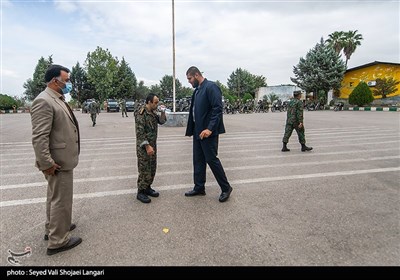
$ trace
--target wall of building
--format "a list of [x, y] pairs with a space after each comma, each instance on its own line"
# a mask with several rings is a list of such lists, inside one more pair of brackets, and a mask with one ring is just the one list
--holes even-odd
[[[362, 81], [363, 81], [370, 85], [371, 92], [374, 88], [374, 81], [379, 78], [386, 78], [393, 77], [395, 80], [400, 81], [400, 65], [395, 65], [379, 63], [378, 64], [364, 67], [359, 69], [352, 70], [345, 73], [340, 91], [340, 98], [348, 99], [349, 96], [356, 86]], [[399, 84], [395, 93], [387, 96], [388, 98], [400, 96], [400, 84]], [[374, 96], [375, 99], [381, 99], [381, 96]]]
[[[257, 92], [255, 96], [256, 101], [261, 100], [262, 100], [264, 96], [273, 93], [279, 97], [283, 101], [293, 97], [293, 92], [301, 89], [294, 85], [280, 85], [278, 86], [274, 86], [260, 87]], [[304, 97], [303, 94], [302, 97]]]

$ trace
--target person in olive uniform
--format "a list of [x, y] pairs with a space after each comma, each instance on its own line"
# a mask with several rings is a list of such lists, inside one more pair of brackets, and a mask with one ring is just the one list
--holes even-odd
[[282, 152], [287, 152], [291, 150], [287, 148], [287, 144], [291, 135], [294, 129], [297, 132], [299, 141], [301, 145], [301, 152], [309, 151], [313, 149], [312, 147], [308, 147], [304, 144], [306, 143], [305, 136], [305, 131], [303, 121], [303, 104], [300, 99], [301, 95], [301, 91], [295, 91], [291, 100], [288, 105], [287, 112], [287, 117], [284, 136], [283, 137], [283, 145]]
[[127, 112], [126, 105], [126, 101], [127, 100], [123, 99], [122, 100], [121, 99], [119, 103], [121, 110], [122, 116], [123, 118], [125, 114], [126, 117], [128, 117]]
[[100, 108], [98, 103], [94, 100], [89, 105], [89, 110], [92, 122], [92, 124], [93, 128], [96, 124], [96, 118], [97, 116], [100, 112]]
[[144, 203], [150, 203], [151, 199], [147, 196], [156, 197], [160, 196], [158, 192], [151, 188], [151, 184], [153, 183], [156, 171], [157, 163], [157, 148], [156, 141], [157, 143], [158, 124], [164, 124], [166, 121], [166, 117], [165, 110], [162, 110], [160, 117], [157, 113], [157, 110], [159, 99], [155, 94], [149, 94], [146, 98], [146, 103], [139, 110], [135, 111], [136, 137], [137, 160], [139, 173], [138, 177], [137, 186], [138, 186], [137, 199]]

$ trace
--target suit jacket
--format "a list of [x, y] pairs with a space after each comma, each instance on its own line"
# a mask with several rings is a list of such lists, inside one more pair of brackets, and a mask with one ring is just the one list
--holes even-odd
[[[192, 96], [192, 101], [190, 106], [188, 122], [185, 136], [194, 136], [198, 139], [200, 139], [199, 135], [204, 129], [208, 129], [213, 132], [210, 137], [214, 137], [225, 132], [225, 128], [223, 122], [223, 115], [222, 92], [216, 83], [205, 79], [198, 88], [196, 88]], [[193, 120], [193, 104], [194, 108], [195, 120]]]
[[76, 167], [78, 163], [80, 139], [79, 138], [79, 127], [75, 117], [70, 113], [63, 101], [59, 99], [59, 94], [48, 87], [36, 97], [32, 104], [31, 111], [32, 135], [32, 142], [36, 158], [36, 167], [43, 171], [51, 167], [56, 163], [61, 166], [61, 170], [71, 170]]

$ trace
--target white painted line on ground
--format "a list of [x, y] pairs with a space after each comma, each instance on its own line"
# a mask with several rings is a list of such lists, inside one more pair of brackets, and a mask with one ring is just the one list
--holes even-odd
[[[395, 156], [389, 156], [366, 158], [344, 159], [336, 160], [314, 161], [309, 162], [289, 163], [276, 164], [250, 165], [233, 167], [229, 167], [223, 168], [228, 171], [251, 170], [269, 168], [284, 167], [297, 166], [297, 167], [314, 165], [346, 163], [375, 161], [379, 160], [400, 159], [400, 154]], [[78, 183], [110, 181], [132, 179], [137, 179], [137, 174], [133, 175], [108, 176], [89, 178], [78, 178], [74, 179], [74, 183]], [[46, 181], [41, 181], [43, 182], [26, 183], [10, 185], [1, 185], [0, 190], [23, 188], [36, 187], [46, 187], [47, 185]], [[179, 175], [190, 174], [194, 171], [191, 169], [185, 169], [185, 170], [157, 172], [157, 177], [162, 176]], [[121, 171], [121, 166], [117, 168]], [[130, 165], [126, 168], [132, 168]], [[94, 167], [93, 170], [97, 170]], [[133, 171], [137, 172], [136, 170]], [[207, 170], [209, 172], [211, 171]]]
[[[316, 146], [313, 145], [314, 149], [324, 147], [348, 147], [357, 146], [364, 145], [362, 146], [371, 145], [378, 145], [396, 143], [400, 143], [399, 139], [394, 141], [364, 142], [345, 143], [341, 142], [337, 144], [318, 145]], [[241, 150], [236, 149], [232, 150], [225, 150], [224, 144], [219, 147], [219, 155], [224, 154], [230, 154], [254, 152], [267, 151], [276, 151], [276, 148], [262, 149], [258, 148], [269, 144], [260, 144], [251, 146], [258, 146], [252, 149], [248, 148]], [[10, 158], [1, 158], [0, 162], [26, 161], [30, 160], [34, 163], [34, 155], [32, 154], [26, 157]], [[134, 149], [112, 152], [112, 155], [122, 155], [131, 154], [132, 158], [136, 157], [136, 150]], [[86, 153], [82, 152], [80, 158], [88, 156], [93, 159], [93, 156], [104, 157], [104, 153], [84, 154]], [[186, 156], [190, 157], [192, 155], [192, 151], [187, 153], [179, 153], [179, 156]], [[160, 158], [167, 157], [171, 157], [171, 154], [165, 152], [159, 156]], [[289, 142], [288, 147], [296, 145], [296, 147], [300, 149], [301, 146], [297, 143]], [[248, 147], [251, 142], [245, 144], [240, 146]], [[175, 156], [176, 151], [172, 151]], [[187, 147], [189, 151], [191, 147]], [[109, 158], [105, 158], [105, 160], [109, 160]], [[101, 159], [95, 159], [98, 160], [103, 160]]]
[[[106, 143], [98, 147], [94, 148], [86, 148], [83, 146], [81, 146], [81, 152], [94, 151], [115, 150], [119, 150], [123, 148], [128, 148], [134, 150], [136, 149], [135, 143], [129, 142], [125, 142], [121, 143]], [[14, 157], [28, 154], [33, 156], [34, 154], [32, 146], [25, 148], [12, 150], [2, 151], [2, 156], [10, 156]], [[357, 138], [361, 138], [364, 140], [374, 140], [379, 139], [398, 138], [400, 142], [400, 133], [387, 134], [375, 136], [371, 136], [371, 133], [357, 135]], [[328, 139], [312, 137], [307, 137], [308, 140], [312, 142], [322, 143], [327, 142], [343, 142], [343, 140], [348, 138], [353, 139], [355, 135], [346, 135], [339, 138], [326, 138]], [[274, 143], [281, 142], [275, 139], [281, 139], [282, 135], [276, 136], [268, 136], [260, 138], [255, 139], [251, 138], [251, 144], [262, 143]], [[225, 148], [228, 147], [236, 147], [240, 145], [248, 145], [249, 141], [248, 139], [243, 139], [243, 143], [242, 140], [235, 141], [235, 144], [228, 144], [224, 141], [220, 141], [220, 145]], [[158, 143], [158, 148], [165, 148], [171, 146], [176, 146], [176, 143]], [[188, 146], [188, 147], [192, 145], [192, 141], [186, 141], [178, 145], [183, 146]], [[259, 145], [268, 145], [266, 144], [256, 144]]]
[[[400, 155], [390, 155], [392, 156], [387, 156], [367, 158], [343, 159], [339, 160], [334, 160], [314, 161], [310, 162], [290, 163], [275, 164], [259, 165], [249, 165], [237, 167], [225, 167], [224, 169], [229, 171], [232, 170], [242, 170], [281, 167], [296, 166], [300, 167], [301, 166], [314, 165], [327, 164], [344, 163], [357, 162], [374, 161], [383, 160], [400, 159]], [[74, 177], [78, 173], [86, 173], [89, 171], [114, 170], [118, 170], [122, 171], [127, 169], [137, 173], [137, 166], [136, 162], [131, 164], [125, 164], [122, 166], [104, 166], [84, 168], [77, 167], [74, 172]], [[0, 177], [6, 178], [10, 177], [27, 176], [34, 176], [43, 177], [43, 175], [37, 171], [33, 172], [25, 173], [18, 173], [4, 174], [0, 175]], [[157, 177], [164, 174], [183, 174], [187, 173], [182, 171], [157, 172]], [[190, 166], [191, 162], [187, 160], [187, 162], [180, 163]], [[169, 165], [171, 164], [159, 164], [159, 166]], [[0, 190], [3, 188], [0, 184]], [[3, 186], [9, 186], [8, 184]]]
[[[365, 174], [378, 173], [393, 172], [400, 171], [400, 167], [390, 167], [386, 168], [382, 168], [362, 170], [355, 170], [335, 172], [320, 173], [297, 175], [281, 176], [275, 177], [259, 178], [239, 180], [235, 180], [230, 182], [231, 185], [251, 184], [255, 183], [270, 182], [278, 181], [293, 180], [316, 178], [330, 177], [339, 176], [347, 176]], [[132, 194], [136, 193], [136, 189], [125, 189], [123, 190], [109, 191], [103, 192], [99, 192], [80, 194], [75, 194], [74, 199], [92, 198], [99, 197], [106, 197], [110, 196], [128, 194]], [[47, 200], [43, 197], [41, 198], [26, 199], [20, 200], [16, 200], [4, 201], [0, 202], [0, 208], [4, 207], [43, 203]], [[190, 184], [182, 184], [178, 185], [161, 186], [157, 189], [162, 190], [171, 190], [187, 188]], [[212, 183], [207, 186], [216, 186], [216, 183]]]
[[[248, 133], [250, 132], [242, 132], [238, 135], [227, 133], [220, 136], [220, 141], [225, 141], [245, 139], [252, 138], [250, 139], [262, 138], [279, 137], [283, 137], [284, 131], [272, 131], [265, 134], [260, 135], [256, 132]], [[369, 128], [363, 128], [365, 129], [352, 130], [338, 131], [334, 131], [330, 129], [326, 129], [320, 132], [315, 132], [311, 130], [306, 130], [307, 137], [315, 135], [327, 136], [339, 134], [341, 135], [346, 134], [352, 134], [357, 135], [360, 133], [364, 133], [368, 132], [375, 133], [377, 131]], [[187, 142], [191, 142], [192, 139], [183, 135], [176, 137], [179, 139], [174, 139], [168, 138], [158, 137], [158, 143], [166, 143]], [[99, 140], [94, 142], [107, 143], [112, 143], [111, 139], [103, 138], [99, 138]], [[2, 147], [2, 150], [8, 150], [16, 148], [20, 148], [22, 146], [11, 146], [9, 147]], [[387, 132], [393, 132], [393, 129], [388, 129], [384, 130], [379, 130], [380, 134]], [[130, 143], [135, 145], [135, 138], [131, 137], [124, 140], [131, 140]], [[33, 145], [29, 142], [23, 146], [29, 148]], [[83, 147], [85, 145], [84, 141], [81, 141]], [[91, 143], [86, 143], [87, 144]]]
[[[126, 140], [134, 140], [135, 137], [124, 136], [126, 137], [114, 137], [92, 138], [87, 138], [81, 139], [81, 143], [90, 142], [100, 142], [114, 140], [118, 141], [119, 140], [123, 141]], [[364, 126], [358, 126], [356, 127], [330, 127], [329, 131], [340, 130], [347, 130], [351, 131], [358, 130], [368, 130], [375, 131], [381, 127], [376, 126], [368, 126], [367, 128]], [[27, 142], [6, 142], [0, 143], [0, 145], [27, 145], [31, 146], [33, 144], [29, 141]], [[172, 137], [177, 137], [179, 138], [185, 135], [170, 134], [168, 135], [159, 135], [158, 139], [161, 140], [164, 138], [169, 139]], [[251, 133], [263, 133], [267, 134], [276, 133], [283, 133], [276, 131], [260, 130]], [[311, 128], [306, 130], [307, 132], [318, 131], [327, 131], [328, 129], [326, 128], [315, 129]], [[232, 132], [224, 135], [240, 135], [248, 133], [248, 131], [244, 131], [242, 132]]]
[[[286, 153], [279, 153], [279, 155], [270, 155], [266, 156], [258, 155], [254, 155], [246, 157], [243, 156], [239, 157], [232, 155], [235, 157], [229, 157], [225, 156], [221, 159], [224, 161], [232, 161], [252, 159], [274, 159], [278, 158], [299, 157], [299, 158], [306, 157], [311, 157], [329, 155], [354, 154], [361, 153], [384, 152], [399, 152], [399, 149], [391, 148], [374, 149], [362, 150], [340, 151], [328, 152], [315, 152], [315, 146], [313, 152], [303, 153], [290, 152]], [[192, 164], [191, 154], [179, 154], [191, 159], [184, 161], [180, 160], [170, 161], [165, 161], [160, 159], [167, 158], [171, 158], [171, 155], [165, 155], [161, 152], [158, 156], [158, 166], [166, 165], [170, 166], [171, 165]], [[132, 160], [136, 163], [136, 158], [135, 154], [134, 154], [123, 157], [119, 157], [114, 159], [106, 158], [96, 158], [96, 162], [102, 161], [106, 161], [110, 164], [110, 161]], [[9, 168], [13, 168], [18, 167], [20, 168], [28, 166], [34, 168], [33, 163], [18, 163], [14, 164], [3, 165], [1, 170], [2, 174], [6, 173], [5, 175], [12, 173], [4, 172], [4, 169]], [[80, 159], [78, 163], [93, 162], [93, 158], [89, 159]], [[263, 151], [276, 151], [277, 149], [272, 148], [270, 149], [263, 149]], [[227, 154], [229, 152], [221, 152]], [[331, 147], [330, 145], [327, 146]]]

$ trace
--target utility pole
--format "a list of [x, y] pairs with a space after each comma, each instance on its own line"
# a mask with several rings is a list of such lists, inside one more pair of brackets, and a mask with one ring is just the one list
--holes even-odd
[[172, 0], [172, 29], [173, 47], [173, 110], [174, 114], [176, 112], [175, 97], [176, 93], [174, 92], [176, 91], [175, 80], [176, 75], [175, 70], [175, 33], [174, 8], [174, 0]]

